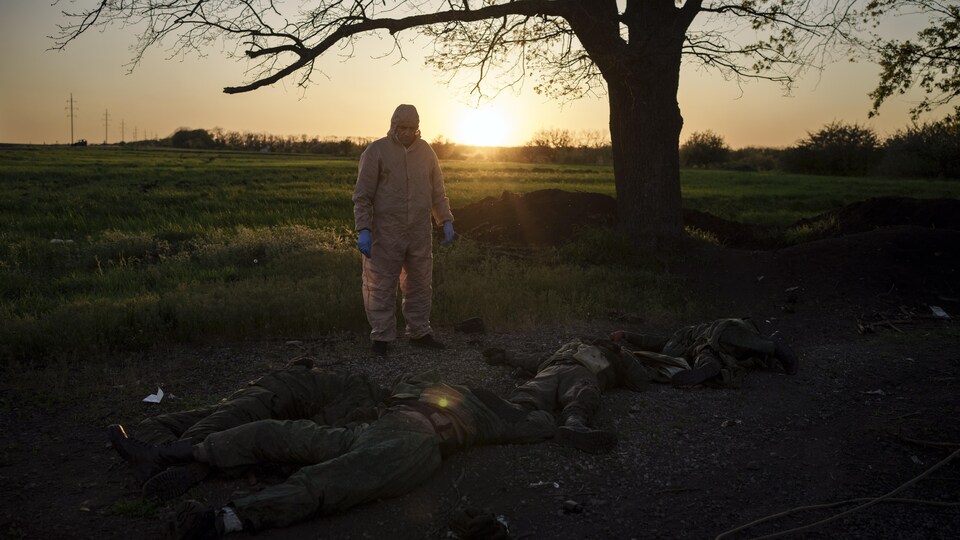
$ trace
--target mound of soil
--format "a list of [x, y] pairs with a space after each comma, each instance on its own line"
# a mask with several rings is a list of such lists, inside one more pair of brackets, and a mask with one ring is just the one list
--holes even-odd
[[[578, 228], [585, 226], [613, 227], [616, 223], [616, 201], [611, 197], [600, 194], [549, 189], [522, 194], [504, 192], [499, 198], [489, 197], [470, 205], [454, 210], [459, 234], [483, 243], [531, 246], [556, 246], [573, 239]], [[879, 228], [910, 225], [929, 228], [960, 230], [960, 199], [917, 199], [902, 197], [878, 197], [859, 202], [781, 228], [734, 222], [694, 209], [683, 209], [684, 224], [712, 236], [724, 246], [743, 249], [775, 249], [783, 247], [782, 233], [786, 230], [807, 227], [816, 231], [807, 238], [814, 240], [870, 231]]]
[[865, 232], [878, 228], [908, 225], [938, 229], [960, 230], [960, 200], [943, 198], [937, 199], [917, 199], [905, 197], [878, 197], [850, 204], [844, 207], [805, 220], [801, 220], [790, 226], [794, 228], [805, 225], [816, 228], [823, 223], [837, 235]]
[[614, 226], [616, 217], [616, 203], [613, 198], [601, 194], [548, 189], [522, 194], [505, 191], [499, 198], [489, 197], [470, 205], [454, 210], [458, 232], [464, 236], [483, 243], [523, 245], [530, 246], [558, 245], [572, 239], [577, 228], [584, 226]]

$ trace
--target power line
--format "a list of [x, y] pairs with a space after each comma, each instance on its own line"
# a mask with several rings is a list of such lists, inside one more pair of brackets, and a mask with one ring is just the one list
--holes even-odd
[[71, 131], [70, 142], [72, 146], [74, 142], [74, 126], [75, 110], [78, 110], [78, 107], [75, 107], [75, 103], [71, 92], [70, 97], [67, 102], [69, 106], [64, 108], [69, 110], [70, 126], [70, 133]]

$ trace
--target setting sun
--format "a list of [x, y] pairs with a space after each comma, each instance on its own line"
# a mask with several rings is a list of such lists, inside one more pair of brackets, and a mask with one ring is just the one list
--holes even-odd
[[455, 141], [461, 144], [479, 146], [502, 146], [510, 144], [510, 136], [511, 126], [505, 119], [504, 115], [492, 108], [466, 110], [462, 112], [458, 125]]

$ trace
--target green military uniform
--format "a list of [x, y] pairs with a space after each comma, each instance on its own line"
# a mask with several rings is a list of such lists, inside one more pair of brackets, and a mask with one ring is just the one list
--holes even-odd
[[398, 384], [391, 399], [392, 406], [374, 423], [341, 427], [323, 426], [307, 421], [262, 420], [208, 435], [202, 444], [205, 459], [215, 467], [228, 468], [268, 461], [307, 464], [284, 482], [230, 502], [246, 528], [255, 530], [289, 525], [317, 513], [326, 514], [341, 511], [361, 503], [409, 492], [437, 470], [445, 453], [481, 444], [536, 442], [553, 436], [555, 429], [553, 416], [543, 411], [523, 412], [485, 391], [420, 380], [407, 380]]
[[388, 393], [363, 375], [297, 366], [292, 366], [268, 374], [237, 391], [218, 404], [193, 410], [164, 414], [149, 418], [140, 423], [135, 430], [138, 439], [149, 444], [162, 444], [182, 439], [202, 440], [211, 434], [247, 423], [265, 419], [288, 420], [308, 419], [320, 424], [332, 425], [343, 424], [355, 409], [372, 407], [383, 401]]
[[720, 319], [715, 321], [681, 328], [668, 337], [631, 333], [625, 333], [623, 338], [637, 349], [633, 354], [649, 366], [658, 366], [654, 380], [668, 382], [671, 375], [682, 369], [697, 368], [714, 361], [720, 366], [720, 376], [709, 382], [722, 386], [739, 386], [744, 368], [770, 368], [773, 363], [776, 347], [772, 340], [762, 337], [757, 327], [752, 321], [741, 319]]
[[508, 400], [526, 408], [550, 411], [561, 408], [559, 419], [562, 424], [571, 416], [578, 417], [589, 424], [599, 408], [602, 392], [613, 387], [623, 387], [636, 392], [644, 389], [653, 376], [653, 372], [633, 356], [608, 347], [601, 347], [577, 340], [566, 344], [554, 353], [544, 358], [518, 357], [507, 361], [512, 365], [534, 372], [536, 376], [514, 390]]

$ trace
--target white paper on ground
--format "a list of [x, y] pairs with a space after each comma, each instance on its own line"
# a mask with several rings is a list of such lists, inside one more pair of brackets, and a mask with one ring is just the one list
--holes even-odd
[[157, 394], [152, 394], [143, 399], [143, 402], [152, 403], [160, 403], [164, 395], [164, 393], [162, 389], [158, 387]]

